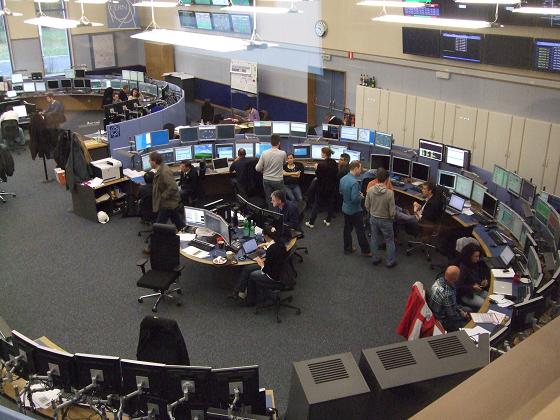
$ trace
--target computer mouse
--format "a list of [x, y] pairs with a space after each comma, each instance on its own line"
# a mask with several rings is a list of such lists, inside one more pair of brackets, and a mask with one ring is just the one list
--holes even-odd
[[509, 272], [509, 269], [505, 268], [501, 271], [503, 271], [505, 273]]

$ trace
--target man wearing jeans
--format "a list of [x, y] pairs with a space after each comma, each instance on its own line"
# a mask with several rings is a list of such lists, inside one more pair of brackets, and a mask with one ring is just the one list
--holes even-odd
[[377, 254], [379, 246], [381, 242], [381, 235], [385, 239], [387, 254], [385, 263], [388, 268], [392, 268], [397, 264], [395, 256], [395, 246], [393, 224], [396, 212], [394, 194], [392, 190], [387, 188], [385, 184], [389, 173], [383, 168], [377, 169], [377, 177], [378, 183], [368, 190], [366, 195], [365, 206], [370, 214], [371, 236], [371, 248], [373, 252], [372, 260], [374, 265], [380, 264], [381, 258]]
[[356, 252], [352, 245], [352, 232], [355, 228], [362, 255], [367, 257], [371, 256], [370, 247], [365, 235], [365, 229], [363, 221], [361, 202], [363, 195], [360, 188], [361, 182], [361, 165], [359, 161], [355, 160], [350, 163], [349, 168], [349, 172], [340, 180], [339, 189], [343, 201], [342, 210], [344, 217], [344, 229], [343, 233], [344, 247], [344, 253], [349, 254]]
[[271, 148], [263, 152], [255, 168], [259, 172], [263, 172], [263, 186], [266, 202], [267, 200], [269, 209], [273, 209], [269, 199], [273, 191], [280, 190], [284, 190], [283, 173], [283, 166], [287, 159], [286, 152], [279, 149], [280, 143], [280, 137], [277, 135], [271, 135]]

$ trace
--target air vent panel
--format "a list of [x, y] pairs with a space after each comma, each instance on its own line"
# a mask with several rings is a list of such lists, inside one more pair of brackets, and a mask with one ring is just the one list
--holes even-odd
[[401, 368], [408, 366], [416, 365], [417, 363], [410, 350], [406, 345], [399, 347], [377, 351], [376, 353], [383, 366], [386, 370], [390, 370], [394, 369]]
[[428, 341], [430, 346], [434, 352], [438, 359], [442, 359], [450, 357], [459, 356], [457, 355], [467, 354], [467, 350], [456, 335], [451, 336], [443, 336], [439, 338]]
[[319, 384], [329, 382], [336, 381], [349, 378], [349, 375], [343, 362], [340, 358], [336, 358], [338, 359], [333, 359], [310, 364], [308, 366], [310, 372], [315, 384]]

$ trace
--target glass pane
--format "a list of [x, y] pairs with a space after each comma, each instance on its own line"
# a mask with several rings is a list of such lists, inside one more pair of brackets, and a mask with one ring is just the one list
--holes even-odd
[[[44, 63], [45, 74], [62, 73], [71, 67], [70, 53], [67, 30], [42, 27], [39, 27], [43, 59]], [[62, 2], [57, 3], [41, 3], [41, 10], [45, 15], [60, 18], [64, 18], [64, 6]], [[37, 12], [40, 4], [35, 3]]]
[[8, 75], [12, 73], [11, 61], [10, 57], [9, 50], [7, 35], [4, 18], [3, 16], [0, 20], [0, 75]]

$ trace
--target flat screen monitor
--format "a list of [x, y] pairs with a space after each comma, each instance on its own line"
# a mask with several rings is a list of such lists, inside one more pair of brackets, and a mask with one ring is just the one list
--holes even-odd
[[457, 174], [456, 177], [455, 193], [456, 193], [468, 199], [471, 197], [474, 181], [471, 179], [461, 175]]
[[195, 13], [194, 11], [180, 10], [178, 11], [179, 15], [179, 22], [181, 27], [184, 28], [189, 28], [193, 29], [197, 27], [196, 22], [196, 18]]
[[339, 160], [341, 156], [341, 154], [346, 152], [346, 148], [345, 146], [335, 145], [329, 145], [330, 150], [331, 148], [332, 153], [331, 158], [335, 160]]
[[38, 92], [45, 92], [46, 90], [46, 83], [43, 81], [39, 82], [35, 82], [35, 90]]
[[533, 48], [533, 39], [528, 37], [523, 37], [485, 34], [483, 63], [505, 67], [509, 67], [520, 68], [530, 70], [532, 66]]
[[130, 70], [122, 70], [122, 79], [127, 80], [131, 80], [131, 74]]
[[307, 159], [311, 158], [311, 146], [309, 145], [294, 145], [292, 151], [293, 154], [295, 159]]
[[412, 161], [412, 167], [411, 178], [427, 182], [428, 181], [429, 181], [430, 170], [430, 166], [417, 162]]
[[423, 139], [419, 139], [419, 156], [427, 159], [434, 160], [440, 162], [443, 160], [444, 148], [443, 144]]
[[452, 172], [440, 170], [438, 174], [438, 180], [437, 184], [448, 188], [452, 190], [454, 190], [456, 185], [456, 174]]
[[213, 26], [215, 31], [223, 32], [227, 33], [232, 32], [232, 26], [229, 14], [225, 13], [212, 13], [212, 20]]
[[35, 92], [35, 83], [33, 82], [26, 82], [24, 83], [23, 84], [23, 91], [26, 92]]
[[217, 130], [216, 126], [199, 126], [198, 131], [198, 136], [199, 140], [203, 141], [204, 140], [215, 140], [217, 137]]
[[340, 129], [341, 126], [329, 124], [323, 124], [322, 129], [323, 133], [323, 137], [334, 139], [339, 139]]
[[217, 158], [212, 160], [212, 163], [215, 170], [218, 170], [225, 169], [229, 168], [228, 159], [229, 158], [226, 157], [222, 158]]
[[145, 78], [144, 80], [144, 73], [139, 71], [137, 73], [137, 80], [140, 84], [140, 82], [144, 82]]
[[[188, 402], [187, 406], [190, 406], [193, 411], [196, 407], [200, 407], [204, 408], [209, 406], [210, 389], [211, 367], [189, 366], [165, 365], [167, 379], [165, 400], [169, 403], [180, 400], [184, 395], [184, 388], [187, 387], [188, 391]], [[183, 414], [184, 406], [180, 404], [175, 409], [174, 417], [178, 419], [183, 418], [187, 419], [194, 418], [193, 415]]]
[[276, 134], [282, 136], [289, 136], [290, 134], [290, 122], [282, 121], [273, 121], [272, 126], [272, 134]]
[[465, 200], [464, 198], [456, 194], [451, 194], [451, 196], [448, 205], [454, 210], [461, 212], [463, 211]]
[[197, 29], [204, 30], [209, 30], [209, 31], [213, 30], [213, 27], [210, 13], [204, 12], [195, 12], [196, 21], [197, 27]]
[[260, 157], [264, 151], [271, 149], [271, 143], [263, 142], [259, 143], [255, 143], [255, 157], [260, 158]]
[[50, 90], [59, 89], [60, 85], [59, 80], [47, 80], [47, 88]]
[[325, 144], [312, 144], [311, 147], [311, 158], [315, 160], [319, 160], [322, 159], [322, 149], [325, 147], [329, 147], [329, 145]]
[[28, 116], [27, 111], [27, 109], [25, 105], [16, 105], [12, 107], [13, 111], [17, 113], [19, 118], [26, 117]]
[[251, 16], [246, 14], [230, 14], [233, 32], [239, 34], [247, 35], [251, 35], [252, 31], [252, 23]]
[[199, 160], [208, 160], [213, 158], [213, 144], [211, 143], [203, 143], [201, 144], [195, 144], [193, 147], [193, 158]]
[[149, 147], [148, 142], [148, 134], [150, 133], [143, 133], [141, 134], [135, 135], [135, 149], [138, 151], [143, 150]]
[[390, 170], [390, 163], [391, 159], [390, 155], [380, 154], [371, 154], [370, 157], [370, 168], [373, 169], [377, 170], [379, 168], [383, 168], [388, 171]]
[[[220, 235], [224, 239], [226, 243], [230, 244], [229, 226], [227, 222], [220, 216], [208, 210], [205, 210], [205, 227], [211, 231], [216, 233]], [[225, 162], [227, 168], [227, 159]]]
[[358, 141], [358, 129], [354, 127], [345, 126], [341, 126], [340, 129], [340, 134], [339, 139], [342, 141]]
[[507, 190], [512, 194], [517, 197], [519, 197], [521, 193], [522, 186], [523, 180], [520, 176], [514, 173], [510, 172], [508, 175], [507, 184]]
[[234, 145], [232, 144], [216, 144], [215, 146], [215, 150], [216, 158], [222, 158], [233, 159], [235, 158], [234, 151]]
[[307, 123], [294, 122], [290, 122], [290, 136], [292, 137], [305, 138], [307, 137]]
[[262, 122], [254, 122], [254, 134], [257, 135], [263, 136], [267, 136], [272, 134], [272, 122], [270, 121], [264, 121]]
[[551, 209], [547, 202], [543, 197], [540, 196], [536, 199], [534, 207], [535, 209], [535, 214], [538, 220], [542, 222], [542, 223], [546, 225], [548, 223], [548, 219], [550, 215]]
[[244, 406], [258, 407], [260, 398], [259, 383], [259, 371], [258, 366], [247, 366], [243, 367], [239, 367], [223, 369], [212, 369], [212, 375], [211, 400], [212, 406], [219, 408], [226, 409], [231, 402], [236, 388], [243, 390], [239, 397], [240, 404]]
[[68, 89], [72, 87], [72, 81], [69, 79], [63, 79], [61, 80], [60, 81], [60, 86], [63, 88], [68, 88]]
[[254, 151], [255, 145], [254, 143], [237, 143], [236, 141], [236, 156], [237, 156], [240, 149], [244, 149], [246, 153], [246, 157], [250, 157], [251, 158], [255, 157]]
[[503, 188], [507, 188], [508, 177], [509, 173], [507, 170], [497, 165], [494, 166], [492, 181], [495, 184]]
[[165, 387], [166, 381], [164, 364], [133, 360], [126, 360], [121, 360], [122, 392], [128, 394], [137, 390], [138, 385], [142, 384], [143, 394], [145, 396], [155, 398], [163, 398], [165, 395]]
[[57, 388], [70, 392], [72, 386], [75, 382], [74, 377], [74, 355], [66, 352], [41, 346], [36, 346], [34, 353], [35, 374], [43, 376], [46, 376], [50, 373], [52, 380], [52, 385]]
[[91, 79], [84, 79], [84, 82], [85, 88], [91, 89], [92, 85], [91, 83]]
[[487, 192], [484, 193], [482, 204], [481, 207], [482, 210], [485, 214], [493, 219], [496, 216], [498, 201], [496, 198]]
[[147, 171], [151, 169], [149, 154], [144, 154], [141, 156], [142, 168], [143, 171]]
[[391, 172], [395, 175], [406, 177], [410, 177], [411, 165], [411, 161], [408, 159], [395, 156], [392, 156], [391, 163]]
[[6, 97], [9, 98], [13, 98], [17, 97], [17, 91], [13, 90], [9, 91], [6, 92]]
[[191, 207], [184, 206], [185, 224], [189, 226], [201, 227], [205, 227], [205, 211], [202, 209]]
[[512, 209], [507, 206], [503, 203], [499, 203], [496, 215], [496, 222], [504, 227], [511, 232], [513, 228], [514, 213]]
[[85, 70], [83, 69], [76, 69], [75, 72], [75, 78], [85, 78]]
[[157, 151], [160, 155], [162, 158], [163, 162], [167, 164], [171, 164], [175, 162], [175, 156], [174, 149], [172, 148], [168, 148], [164, 149], [158, 149]]
[[441, 58], [462, 61], [480, 63], [482, 56], [482, 39], [483, 35], [479, 34], [458, 33], [443, 31], [441, 32], [440, 47], [440, 54]]
[[74, 357], [76, 380], [77, 388], [84, 388], [92, 383], [92, 378], [96, 378], [97, 387], [96, 390], [97, 395], [104, 397], [111, 394], [117, 394], [120, 392], [122, 383], [120, 361], [119, 357], [76, 353]]
[[539, 71], [556, 72], [560, 72], [560, 41], [557, 40], [534, 39], [534, 53], [533, 68]]
[[538, 287], [539, 285], [534, 283], [538, 280], [542, 273], [541, 263], [537, 252], [535, 248], [531, 246], [529, 249], [529, 252], [527, 256], [527, 268], [531, 279], [533, 283], [534, 287]]
[[149, 133], [149, 145], [153, 147], [154, 146], [166, 145], [169, 144], [169, 131], [167, 130], [160, 130], [156, 131], [153, 131]]
[[358, 140], [360, 143], [369, 144], [374, 144], [375, 142], [375, 132], [374, 130], [364, 129], [360, 128], [358, 131]]
[[21, 378], [28, 379], [29, 375], [35, 373], [34, 358], [34, 351], [39, 345], [32, 340], [17, 331], [12, 331], [12, 342], [19, 355], [24, 356], [17, 364], [16, 372]]
[[183, 143], [190, 142], [194, 142], [198, 141], [198, 127], [187, 127], [179, 129], [179, 137], [181, 142]]
[[217, 125], [217, 138], [218, 140], [229, 139], [234, 139], [235, 137], [235, 125], [231, 124], [225, 124], [223, 125]]
[[217, 6], [228, 6], [230, 4], [229, 1], [230, 0], [212, 0], [212, 5]]
[[452, 146], [445, 146], [445, 162], [450, 165], [468, 170], [470, 165], [470, 151], [465, 149], [459, 148]]
[[23, 74], [15, 73], [14, 72], [11, 76], [11, 80], [12, 84], [17, 83], [23, 83]]
[[350, 162], [355, 161], [361, 161], [361, 152], [359, 151], [346, 149], [346, 152], [349, 156], [349, 160]]
[[532, 205], [537, 190], [536, 186], [529, 181], [525, 179], [523, 179], [522, 187], [520, 197], [521, 195], [521, 198], [529, 203], [529, 205]]
[[408, 54], [432, 57], [438, 58], [440, 55], [440, 31], [438, 30], [418, 28], [402, 27], [402, 36], [403, 54]]
[[74, 78], [73, 83], [74, 88], [79, 89], [84, 88], [85, 86], [85, 80], [83, 79], [75, 79]]
[[380, 148], [389, 150], [392, 148], [393, 138], [392, 134], [385, 133], [378, 131], [377, 131], [375, 135], [375, 146]]
[[175, 150], [175, 162], [180, 162], [186, 160], [191, 160], [192, 158], [192, 147], [190, 146], [183, 146], [181, 147], [177, 147], [173, 150]]

